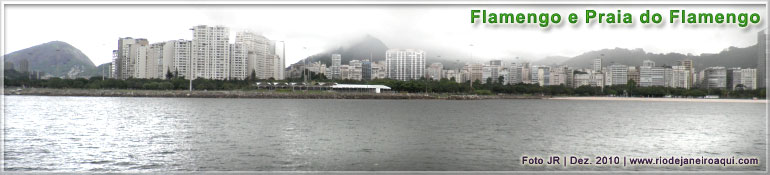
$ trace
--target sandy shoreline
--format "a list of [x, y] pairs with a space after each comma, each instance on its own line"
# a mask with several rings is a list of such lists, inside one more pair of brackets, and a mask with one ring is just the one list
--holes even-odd
[[713, 99], [691, 98], [653, 98], [631, 97], [552, 97], [551, 100], [579, 100], [602, 101], [636, 101], [659, 102], [708, 102], [731, 103], [767, 103], [767, 99], [752, 100], [754, 99]]

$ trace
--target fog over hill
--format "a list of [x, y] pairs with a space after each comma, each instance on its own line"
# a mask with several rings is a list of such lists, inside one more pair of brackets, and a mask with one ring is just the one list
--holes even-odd
[[[653, 53], [647, 52], [643, 49], [611, 48], [589, 51], [573, 57], [557, 56], [549, 56], [541, 59], [521, 58], [514, 56], [503, 58], [497, 58], [509, 62], [529, 62], [535, 65], [567, 65], [578, 68], [590, 68], [594, 58], [603, 58], [603, 66], [607, 66], [613, 63], [622, 64], [632, 66], [640, 66], [643, 60], [652, 60], [658, 65], [676, 65], [677, 60], [691, 59], [694, 61], [696, 69], [701, 70], [706, 67], [717, 66], [732, 67], [755, 68], [757, 65], [758, 49], [763, 49], [754, 45], [742, 48], [734, 47], [726, 48], [717, 53], [705, 53], [700, 55], [696, 55], [679, 53]], [[310, 57], [307, 61], [311, 62], [320, 61], [330, 66], [331, 59], [330, 55], [333, 53], [342, 53], [342, 64], [346, 64], [351, 60], [360, 59], [368, 59], [371, 53], [373, 61], [383, 61], [385, 52], [388, 48], [383, 42], [376, 38], [368, 35], [363, 39], [358, 41], [347, 46], [328, 50]], [[438, 48], [425, 49], [427, 57], [426, 65], [433, 63], [442, 63], [446, 69], [455, 69], [463, 66], [466, 62], [479, 63], [485, 63], [492, 59], [479, 58], [469, 59], [470, 55], [457, 50], [442, 50]], [[450, 55], [463, 55], [453, 57]]]

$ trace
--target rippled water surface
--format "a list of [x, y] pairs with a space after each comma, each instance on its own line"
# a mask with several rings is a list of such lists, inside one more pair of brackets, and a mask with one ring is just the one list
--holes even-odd
[[766, 134], [765, 104], [737, 103], [540, 100], [491, 100], [469, 101], [418, 100], [234, 99], [91, 97], [5, 96], [4, 113], [4, 167], [6, 171], [250, 171], [331, 170], [335, 171], [358, 170], [477, 170], [699, 170], [705, 167], [653, 166], [622, 167], [618, 166], [582, 166], [565, 168], [560, 166], [522, 166], [522, 155], [535, 156], [628, 156], [759, 157], [762, 166], [711, 166], [704, 169], [721, 170], [765, 170]]

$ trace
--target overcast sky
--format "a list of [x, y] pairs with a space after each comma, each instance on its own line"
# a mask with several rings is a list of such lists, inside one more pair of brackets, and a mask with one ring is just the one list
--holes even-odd
[[[147, 38], [151, 43], [180, 39], [192, 39], [191, 27], [195, 25], [224, 25], [231, 28], [231, 43], [235, 39], [234, 32], [242, 30], [258, 31], [270, 39], [286, 41], [287, 66], [309, 55], [350, 42], [368, 34], [380, 39], [390, 48], [410, 48], [426, 50], [429, 59], [440, 55], [449, 59], [466, 59], [473, 53], [475, 63], [492, 59], [508, 59], [516, 57], [533, 60], [549, 56], [575, 56], [587, 51], [618, 47], [625, 48], [641, 48], [649, 52], [660, 53], [676, 52], [697, 54], [718, 52], [730, 46], [744, 47], [756, 44], [756, 33], [765, 28], [766, 10], [764, 5], [739, 5], [734, 6], [714, 5], [473, 5], [11, 5], [5, 4], [5, 54], [43, 43], [56, 40], [69, 43], [82, 51], [97, 65], [111, 61], [112, 50], [117, 49], [117, 40], [121, 37]], [[685, 25], [668, 23], [668, 9], [683, 9], [693, 13], [709, 12], [760, 13], [762, 23], [745, 28], [732, 24]], [[489, 12], [504, 13], [561, 13], [563, 23], [542, 28], [535, 24], [487, 24], [475, 25], [470, 23], [470, 9], [485, 9]], [[619, 10], [633, 15], [634, 24], [571, 24], [566, 22], [568, 13], [577, 13], [583, 22], [586, 9], [592, 9], [602, 13], [615, 13]], [[638, 17], [645, 10], [662, 13], [664, 20], [663, 24], [640, 24]]]

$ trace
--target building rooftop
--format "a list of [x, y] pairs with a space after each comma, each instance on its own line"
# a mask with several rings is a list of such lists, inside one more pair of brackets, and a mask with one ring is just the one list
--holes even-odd
[[383, 89], [391, 89], [390, 87], [383, 85], [374, 85], [356, 84], [335, 84], [337, 85], [333, 85], [332, 88], [357, 88], [364, 89], [362, 88], [378, 89], [376, 88]]

